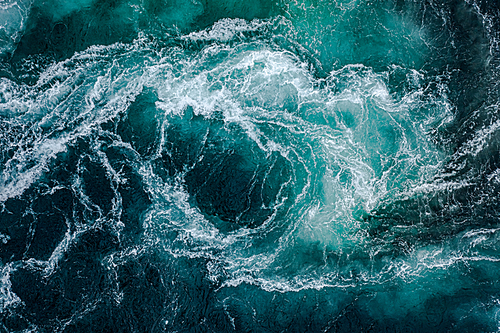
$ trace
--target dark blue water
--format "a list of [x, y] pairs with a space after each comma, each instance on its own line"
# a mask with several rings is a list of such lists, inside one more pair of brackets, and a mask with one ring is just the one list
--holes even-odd
[[434, 1], [266, 1], [244, 2], [233, 0], [0, 0], [0, 332], [492, 332], [500, 329], [500, 6], [497, 1], [478, 0]]

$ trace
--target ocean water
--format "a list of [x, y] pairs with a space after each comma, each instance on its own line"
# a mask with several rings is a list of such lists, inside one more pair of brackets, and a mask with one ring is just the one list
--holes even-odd
[[0, 332], [497, 332], [500, 328], [500, 6], [497, 0], [286, 0], [245, 2], [233, 0], [0, 0]]

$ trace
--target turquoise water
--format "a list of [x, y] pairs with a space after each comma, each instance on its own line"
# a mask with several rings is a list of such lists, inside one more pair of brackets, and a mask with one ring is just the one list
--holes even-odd
[[276, 2], [116, 0], [46, 1], [0, 1], [0, 329], [7, 332], [257, 332], [458, 331], [491, 332], [500, 329], [499, 247], [499, 137], [500, 9], [494, 1], [280, 1]]

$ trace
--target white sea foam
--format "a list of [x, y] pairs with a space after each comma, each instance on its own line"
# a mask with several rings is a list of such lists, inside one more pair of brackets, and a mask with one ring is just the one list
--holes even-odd
[[10, 275], [13, 268], [13, 264], [4, 265], [1, 269], [0, 276], [0, 311], [2, 312], [9, 307], [16, 306], [14, 305], [20, 304], [21, 300], [19, 298], [16, 294], [12, 292], [11, 287]]
[[245, 20], [236, 18], [237, 19], [224, 18], [214, 23], [209, 29], [193, 32], [181, 38], [188, 41], [218, 41], [225, 42], [240, 37], [245, 33], [258, 31], [270, 25], [269, 21], [265, 21], [256, 19], [250, 22]]

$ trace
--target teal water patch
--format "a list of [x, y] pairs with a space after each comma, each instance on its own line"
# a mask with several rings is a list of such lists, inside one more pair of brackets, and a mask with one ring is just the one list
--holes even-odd
[[1, 14], [0, 18], [2, 23], [0, 25], [0, 54], [5, 54], [13, 51], [17, 43], [18, 43], [22, 36], [26, 27], [26, 23], [29, 14], [32, 1], [3, 1], [1, 5]]
[[498, 164], [498, 52], [495, 6], [470, 2], [381, 2], [373, 4], [366, 1], [292, 2], [180, 1], [128, 1], [32, 2], [25, 14], [27, 24], [11, 19], [11, 39], [0, 77], [0, 298], [1, 323], [7, 331], [302, 331], [412, 330], [417, 331], [494, 331], [498, 325]]
[[282, 6], [284, 16], [290, 19], [292, 29], [296, 34], [295, 39], [313, 54], [319, 61], [326, 72], [342, 67], [348, 64], [363, 64], [379, 68], [390, 64], [419, 69], [423, 66], [434, 45], [425, 27], [415, 19], [419, 14], [414, 5], [408, 4], [401, 5], [405, 10], [391, 2], [349, 1], [309, 1], [305, 2], [283, 1]]

